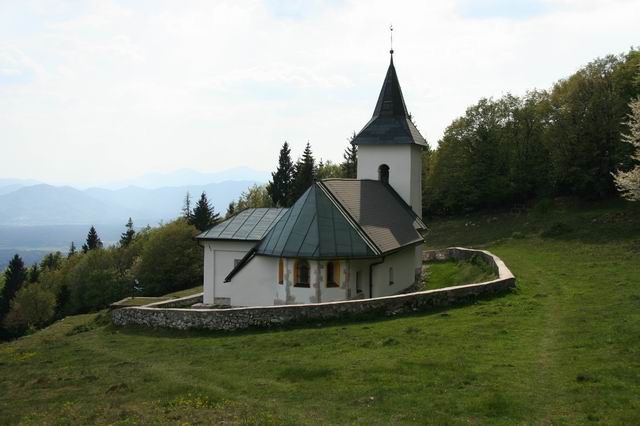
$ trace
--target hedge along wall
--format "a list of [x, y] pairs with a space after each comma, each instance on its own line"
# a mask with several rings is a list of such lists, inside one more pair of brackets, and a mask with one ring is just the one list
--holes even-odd
[[140, 307], [130, 307], [113, 310], [111, 314], [113, 323], [118, 326], [137, 325], [157, 328], [227, 330], [236, 330], [248, 328], [263, 328], [315, 320], [329, 320], [343, 318], [355, 318], [373, 314], [388, 316], [449, 306], [508, 291], [516, 286], [515, 277], [498, 257], [486, 251], [454, 247], [446, 249], [425, 252], [423, 260], [427, 261], [455, 259], [460, 260], [467, 259], [475, 255], [483, 257], [496, 271], [498, 278], [485, 282], [370, 299], [308, 304], [218, 309], [188, 309], [176, 307], [201, 302], [202, 294]]

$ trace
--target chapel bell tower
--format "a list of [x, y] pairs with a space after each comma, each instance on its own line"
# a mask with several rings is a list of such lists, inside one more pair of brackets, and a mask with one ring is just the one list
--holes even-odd
[[422, 162], [422, 148], [428, 146], [426, 141], [412, 122], [408, 113], [403, 97], [393, 61], [393, 49], [390, 49], [391, 56], [390, 63], [372, 118], [356, 136], [354, 142], [358, 146], [357, 161], [357, 178], [379, 180], [388, 184], [399, 194], [418, 216], [422, 218], [422, 190], [421, 186]]

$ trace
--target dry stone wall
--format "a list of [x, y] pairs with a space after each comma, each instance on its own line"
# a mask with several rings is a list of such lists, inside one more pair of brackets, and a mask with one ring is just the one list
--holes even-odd
[[113, 323], [119, 326], [135, 325], [157, 328], [222, 330], [228, 331], [249, 328], [263, 328], [309, 321], [319, 321], [343, 318], [355, 318], [370, 315], [388, 316], [454, 305], [505, 292], [516, 287], [515, 277], [498, 257], [486, 251], [454, 247], [448, 249], [424, 252], [424, 261], [455, 259], [460, 260], [469, 258], [474, 255], [481, 255], [495, 270], [499, 278], [486, 282], [370, 299], [308, 304], [219, 309], [187, 309], [182, 307], [202, 301], [202, 294], [140, 307], [130, 307], [113, 310], [111, 314]]

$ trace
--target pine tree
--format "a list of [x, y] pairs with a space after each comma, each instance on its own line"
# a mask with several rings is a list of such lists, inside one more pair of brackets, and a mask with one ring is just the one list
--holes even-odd
[[[10, 307], [10, 303], [18, 291], [27, 280], [28, 272], [21, 257], [17, 254], [15, 254], [5, 271], [5, 283], [0, 294], [0, 328], [4, 318], [8, 312]], [[0, 333], [3, 335], [7, 333]]]
[[91, 226], [87, 236], [86, 242], [82, 248], [84, 253], [87, 253], [88, 251], [98, 249], [103, 247], [103, 244], [100, 239], [98, 235], [94, 226]]
[[40, 273], [39, 265], [35, 262], [29, 270], [29, 283], [34, 283], [38, 282]]
[[72, 241], [70, 245], [69, 251], [67, 257], [71, 257], [76, 254], [76, 250], [75, 243]]
[[132, 241], [135, 235], [135, 231], [133, 228], [133, 223], [131, 217], [130, 217], [126, 225], [126, 230], [125, 232], [121, 234], [120, 240], [120, 244], [123, 248], [124, 247], [128, 246]]
[[57, 252], [52, 252], [47, 254], [42, 260], [40, 264], [40, 270], [56, 270], [60, 267], [62, 260], [62, 255], [60, 251], [55, 251]]
[[236, 203], [235, 201], [231, 201], [228, 206], [227, 211], [225, 215], [225, 219], [229, 218], [235, 215], [236, 213]]
[[278, 167], [274, 173], [272, 173], [272, 181], [268, 184], [267, 189], [268, 193], [271, 198], [273, 205], [277, 206], [286, 207], [290, 206], [293, 202], [292, 197], [292, 185], [294, 166], [291, 157], [291, 152], [288, 143], [285, 141], [279, 153]]
[[356, 133], [354, 132], [352, 136], [348, 139], [349, 145], [345, 150], [343, 155], [344, 161], [341, 165], [343, 172], [344, 176], [348, 178], [357, 178], [357, 146], [355, 142]]
[[214, 208], [209, 202], [204, 191], [201, 196], [193, 209], [189, 223], [193, 225], [202, 232], [219, 223], [220, 217], [218, 213], [215, 213]]
[[296, 162], [294, 177], [293, 181], [292, 202], [294, 202], [312, 185], [314, 180], [315, 162], [311, 149], [311, 144], [307, 142], [305, 149], [301, 158]]
[[191, 199], [190, 194], [187, 190], [186, 196], [185, 194], [184, 202], [182, 210], [182, 217], [188, 221], [186, 222], [190, 222], [192, 218], [192, 216]]

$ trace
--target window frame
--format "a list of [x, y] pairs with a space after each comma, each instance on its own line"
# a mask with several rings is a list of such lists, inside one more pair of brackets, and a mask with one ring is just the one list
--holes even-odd
[[[310, 280], [311, 276], [311, 270], [309, 261], [303, 259], [299, 259], [295, 261], [294, 270], [294, 287], [305, 288], [310, 288], [311, 286]], [[301, 281], [301, 268], [306, 268], [306, 274], [302, 274], [303, 278], [306, 275], [307, 282]]]
[[[325, 288], [340, 288], [340, 261], [327, 261], [325, 269]], [[329, 273], [331, 267], [331, 275]]]
[[278, 283], [279, 285], [283, 285], [284, 283], [284, 260], [281, 258], [279, 258], [278, 269]]

